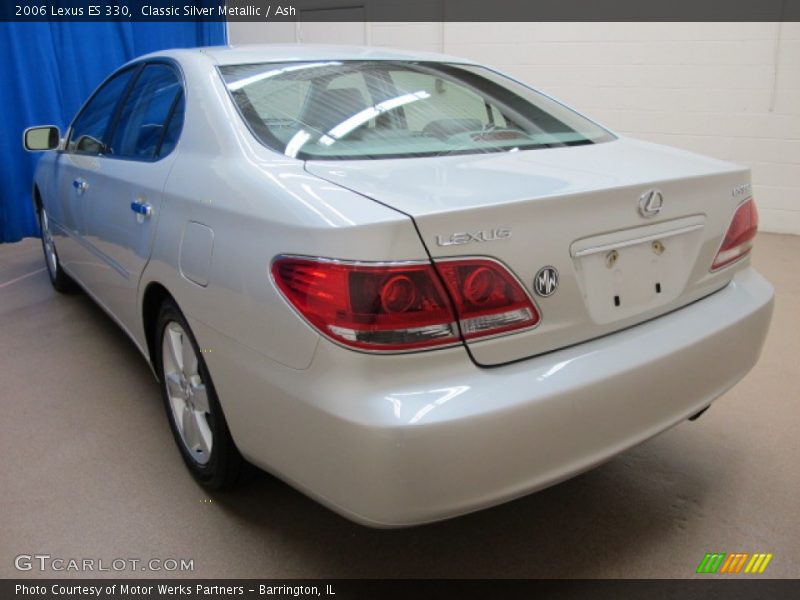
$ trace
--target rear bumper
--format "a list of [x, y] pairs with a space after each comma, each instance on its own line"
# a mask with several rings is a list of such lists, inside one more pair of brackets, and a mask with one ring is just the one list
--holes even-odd
[[345, 350], [321, 339], [312, 367], [300, 372], [278, 365], [195, 321], [191, 324], [202, 345], [215, 348], [208, 363], [236, 442], [247, 459], [281, 477], [347, 517], [370, 526], [398, 527], [443, 519], [497, 504], [546, 487], [598, 464], [695, 414], [742, 378], [757, 361], [771, 320], [773, 287], [751, 267], [739, 272], [725, 289], [663, 317], [599, 339], [517, 363], [491, 369], [477, 368], [460, 348], [401, 356], [370, 356]]

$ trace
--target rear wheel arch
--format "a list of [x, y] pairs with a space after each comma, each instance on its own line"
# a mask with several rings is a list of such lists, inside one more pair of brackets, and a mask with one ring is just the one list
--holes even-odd
[[157, 372], [156, 363], [156, 344], [159, 342], [156, 339], [156, 326], [161, 306], [165, 300], [170, 299], [177, 304], [174, 298], [170, 293], [165, 286], [158, 282], [152, 282], [148, 284], [143, 296], [142, 305], [142, 321], [147, 347], [148, 355], [155, 372]]

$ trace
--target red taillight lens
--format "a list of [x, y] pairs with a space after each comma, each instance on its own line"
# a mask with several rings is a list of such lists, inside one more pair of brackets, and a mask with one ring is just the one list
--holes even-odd
[[440, 272], [454, 302], [462, 332], [465, 338], [469, 339], [531, 327], [539, 322], [540, 316], [528, 295], [517, 280], [507, 269], [496, 262], [484, 259], [471, 259], [437, 262], [436, 267]]
[[309, 322], [323, 333], [344, 344], [357, 348], [384, 351], [408, 350], [455, 343], [459, 337], [454, 315], [446, 294], [429, 264], [411, 265], [372, 266], [287, 257], [277, 259], [272, 266], [273, 277], [282, 293]]
[[539, 322], [539, 314], [517, 280], [502, 266], [487, 260], [462, 260], [437, 263], [438, 268], [447, 285], [447, 292], [431, 264], [414, 264], [370, 265], [281, 256], [273, 262], [272, 271], [277, 286], [290, 303], [315, 327], [328, 336], [348, 346], [375, 351], [404, 351], [453, 344], [460, 340], [456, 314], [465, 337], [473, 338], [531, 326]]
[[749, 253], [753, 246], [753, 241], [757, 232], [758, 224], [758, 215], [754, 199], [749, 199], [738, 207], [720, 248], [713, 262], [711, 270], [716, 270], [735, 262]]
[[396, 313], [403, 313], [408, 311], [415, 305], [418, 295], [418, 285], [407, 275], [401, 274], [392, 277], [382, 285], [379, 294], [381, 302], [381, 306], [387, 314]]

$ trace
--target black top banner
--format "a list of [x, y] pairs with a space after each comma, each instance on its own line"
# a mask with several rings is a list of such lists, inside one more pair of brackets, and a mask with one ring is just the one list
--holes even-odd
[[607, 22], [670, 21], [720, 22], [743, 21], [765, 22], [800, 21], [800, 0], [632, 0], [297, 0], [285, 2], [261, 0], [7, 0], [0, 4], [0, 21], [148, 21], [152, 22], [197, 21], [307, 21], [326, 22], [349, 21], [360, 17], [369, 22], [510, 22], [603, 21]]

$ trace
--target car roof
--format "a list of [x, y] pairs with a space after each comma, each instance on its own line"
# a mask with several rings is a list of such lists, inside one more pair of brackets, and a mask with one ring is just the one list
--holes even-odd
[[285, 62], [315, 60], [373, 60], [428, 61], [470, 64], [476, 64], [466, 59], [434, 53], [359, 46], [308, 44], [255, 44], [251, 45], [237, 45], [204, 47], [191, 49], [169, 50], [149, 54], [140, 58], [170, 57], [180, 60], [181, 57], [190, 54], [201, 54], [217, 65], [246, 64], [265, 62]]

